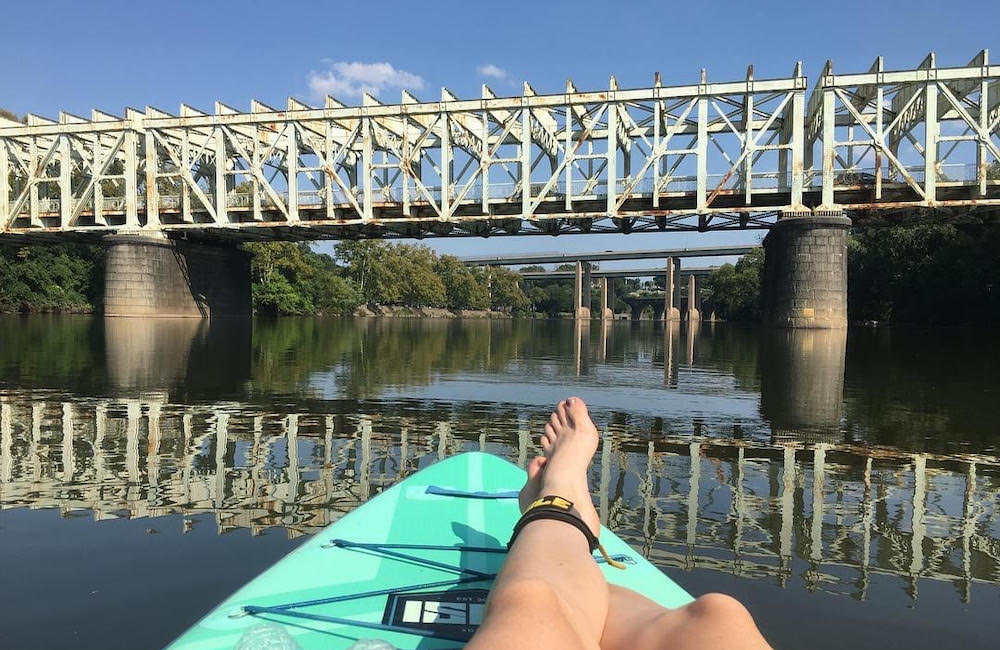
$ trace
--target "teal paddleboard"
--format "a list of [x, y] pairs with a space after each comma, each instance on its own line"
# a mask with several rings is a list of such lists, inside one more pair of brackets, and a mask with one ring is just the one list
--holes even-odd
[[[348, 648], [360, 639], [382, 639], [397, 648], [458, 648], [473, 633], [481, 619], [485, 597], [504, 560], [506, 544], [519, 515], [516, 494], [525, 481], [525, 472], [507, 461], [487, 453], [471, 452], [445, 459], [408, 477], [326, 528], [221, 603], [169, 647], [178, 649], [253, 648]], [[603, 528], [600, 537], [610, 555], [627, 563], [624, 571], [600, 564], [609, 582], [634, 589], [666, 607], [678, 607], [693, 600], [690, 595], [611, 532]]]

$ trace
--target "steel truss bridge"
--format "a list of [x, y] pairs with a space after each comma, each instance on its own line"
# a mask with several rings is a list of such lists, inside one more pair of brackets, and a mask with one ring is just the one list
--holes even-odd
[[93, 239], [110, 232], [143, 230], [237, 239], [297, 239], [531, 234], [768, 228], [781, 214], [846, 210], [853, 217], [909, 211], [961, 212], [1000, 209], [1000, 182], [990, 171], [1000, 165], [1000, 65], [991, 65], [985, 49], [963, 67], [937, 67], [933, 53], [912, 69], [887, 71], [880, 56], [866, 73], [835, 74], [829, 61], [810, 90], [800, 62], [789, 78], [755, 79], [751, 66], [744, 80], [711, 84], [703, 70], [698, 83], [668, 87], [657, 74], [651, 87], [622, 90], [613, 77], [607, 90], [581, 92], [569, 81], [563, 94], [539, 95], [526, 83], [519, 97], [498, 97], [485, 85], [480, 99], [464, 100], [443, 89], [440, 101], [421, 101], [405, 91], [399, 104], [384, 104], [367, 95], [360, 106], [347, 106], [330, 96], [320, 109], [291, 98], [283, 110], [253, 100], [248, 113], [217, 103], [212, 115], [182, 104], [177, 116], [154, 108], [126, 110], [123, 117], [94, 110], [89, 120], [63, 112], [57, 121], [29, 115], [26, 124], [0, 120], [0, 239]]

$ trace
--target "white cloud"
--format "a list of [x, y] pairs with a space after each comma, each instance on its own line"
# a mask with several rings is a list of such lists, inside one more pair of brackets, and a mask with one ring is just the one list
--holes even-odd
[[498, 79], [507, 79], [507, 71], [491, 63], [477, 66], [477, 71], [483, 76]]
[[382, 89], [393, 88], [419, 90], [425, 86], [425, 81], [419, 76], [404, 70], [397, 69], [387, 62], [378, 62], [372, 63], [323, 60], [328, 67], [326, 71], [319, 72], [313, 71], [308, 74], [308, 84], [313, 97], [320, 98], [328, 94], [337, 97], [358, 97], [365, 93], [377, 96]]

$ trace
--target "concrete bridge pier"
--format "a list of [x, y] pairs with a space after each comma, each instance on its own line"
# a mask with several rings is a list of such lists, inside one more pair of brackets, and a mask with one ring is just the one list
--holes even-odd
[[250, 258], [247, 253], [233, 246], [208, 244], [170, 239], [159, 233], [112, 234], [104, 238], [106, 257], [104, 316], [219, 318], [249, 318], [251, 314]]
[[614, 316], [613, 308], [615, 302], [613, 285], [608, 278], [601, 278], [601, 321], [613, 320]]
[[591, 264], [588, 262], [582, 262], [578, 261], [576, 264], [574, 290], [574, 306], [575, 312], [574, 317], [577, 319], [590, 319], [591, 315], [590, 311], [592, 283], [591, 276]]
[[847, 325], [847, 237], [851, 223], [850, 219], [838, 212], [782, 216], [764, 239], [765, 259], [762, 293], [764, 310], [763, 319], [765, 324], [778, 327], [830, 329], [844, 329]]
[[699, 322], [701, 317], [699, 310], [700, 302], [698, 298], [697, 283], [695, 275], [691, 274], [688, 278], [687, 320], [691, 323]]
[[672, 299], [674, 308], [676, 309], [678, 321], [682, 320], [682, 303], [681, 258], [673, 258], [673, 265], [674, 269], [672, 285], [673, 287], [673, 295]]
[[679, 278], [674, 276], [679, 273], [679, 260], [677, 260], [675, 270], [675, 259], [672, 257], [668, 257], [666, 263], [666, 268], [664, 290], [664, 306], [662, 318], [668, 321], [680, 321], [680, 316], [679, 301], [675, 301], [675, 285], [679, 283]]

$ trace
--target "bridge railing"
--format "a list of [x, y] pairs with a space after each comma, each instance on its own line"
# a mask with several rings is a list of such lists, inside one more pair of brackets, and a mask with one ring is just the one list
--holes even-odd
[[[936, 176], [938, 186], [973, 186], [977, 177], [977, 166], [973, 164], [952, 163], [939, 166]], [[834, 180], [838, 189], [874, 187], [876, 168], [869, 166], [855, 166], [840, 172]], [[757, 191], [786, 189], [790, 178], [788, 173], [762, 172], [751, 175], [751, 186]], [[573, 181], [572, 194], [578, 200], [600, 200], [606, 198], [607, 186], [605, 181], [589, 184], [585, 181]], [[297, 192], [297, 205], [304, 210], [324, 208], [327, 203], [326, 192], [318, 189]], [[502, 202], [517, 199], [521, 190], [518, 183], [496, 183], [489, 186], [489, 200]], [[697, 187], [697, 176], [678, 176], [665, 181], [660, 191], [690, 193]], [[244, 211], [253, 210], [255, 196], [249, 192], [231, 192], [226, 195], [226, 207]], [[652, 192], [652, 181], [646, 178], [633, 185], [632, 179], [621, 179], [619, 183], [619, 192], [631, 186], [635, 197], [649, 197]], [[159, 210], [165, 213], [180, 212], [183, 206], [181, 194], [159, 194], [158, 199]], [[103, 196], [100, 212], [107, 214], [120, 214], [124, 212], [126, 200], [124, 196]], [[357, 201], [364, 195], [360, 187], [346, 193], [338, 188], [330, 192], [334, 206], [341, 207], [351, 204], [348, 195]], [[392, 203], [402, 202], [403, 188], [387, 186], [375, 192], [375, 200]], [[61, 200], [57, 198], [39, 198], [39, 213], [46, 215], [58, 215], [61, 208]], [[277, 200], [269, 194], [260, 197], [261, 206], [270, 210], [290, 200], [289, 191], [276, 192]], [[204, 198], [190, 197], [195, 212], [204, 212], [204, 206], [215, 207], [214, 194], [205, 194]], [[906, 182], [900, 170], [884, 170], [883, 183], [904, 186]], [[804, 177], [806, 186], [819, 188], [822, 183], [822, 171], [809, 170]], [[92, 197], [72, 204], [74, 210], [93, 213], [95, 199]], [[924, 167], [911, 166], [904, 169], [914, 181], [923, 182], [925, 175]], [[476, 203], [482, 201], [482, 187], [469, 190], [464, 197], [464, 203]], [[549, 193], [551, 199], [566, 198], [565, 183], [559, 181]], [[746, 189], [744, 180], [737, 176], [728, 180], [731, 192]], [[440, 201], [442, 194], [441, 186], [430, 186], [425, 189], [433, 201]], [[708, 174], [712, 182], [723, 182], [723, 174]], [[543, 190], [546, 183], [532, 183], [532, 193]], [[146, 197], [138, 197], [138, 207], [145, 210]], [[449, 195], [452, 200], [458, 199], [459, 190], [452, 188]], [[28, 216], [29, 206], [21, 207], [20, 216]]]

